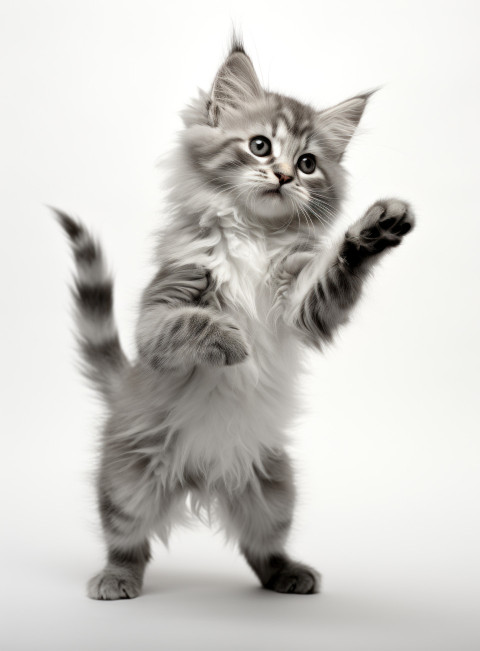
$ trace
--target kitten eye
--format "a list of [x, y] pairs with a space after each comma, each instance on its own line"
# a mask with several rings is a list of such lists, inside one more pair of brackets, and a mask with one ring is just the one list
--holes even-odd
[[297, 167], [305, 174], [311, 174], [315, 171], [316, 167], [316, 162], [315, 157], [311, 154], [303, 154], [299, 159], [297, 163]]
[[271, 152], [271, 144], [270, 140], [263, 136], [256, 136], [250, 140], [249, 146], [252, 153], [257, 156], [262, 157], [269, 155]]

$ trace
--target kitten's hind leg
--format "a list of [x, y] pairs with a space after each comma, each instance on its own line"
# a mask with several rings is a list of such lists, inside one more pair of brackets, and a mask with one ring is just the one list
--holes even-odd
[[[145, 499], [143, 512], [133, 514], [132, 510], [114, 490], [107, 490], [100, 481], [99, 496], [99, 509], [103, 532], [107, 548], [107, 562], [105, 568], [88, 582], [87, 593], [90, 598], [101, 600], [111, 600], [133, 598], [140, 595], [146, 565], [150, 559], [150, 547], [148, 539], [149, 534], [152, 529], [150, 512], [158, 510], [155, 503], [149, 504], [149, 500]], [[130, 489], [135, 492], [134, 484]]]
[[320, 591], [320, 575], [310, 567], [291, 559], [285, 552], [285, 542], [291, 525], [295, 494], [292, 471], [289, 459], [284, 451], [275, 454], [271, 453], [264, 461], [264, 472], [257, 470], [256, 476], [241, 493], [233, 493], [226, 491], [219, 496], [219, 501], [228, 526], [238, 537], [241, 550], [250, 566], [256, 574], [264, 588], [283, 593], [312, 594]]

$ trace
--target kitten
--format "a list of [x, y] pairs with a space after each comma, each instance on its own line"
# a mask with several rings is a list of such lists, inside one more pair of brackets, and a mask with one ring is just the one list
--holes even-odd
[[340, 161], [364, 110], [369, 94], [358, 95], [330, 109], [318, 111], [295, 100], [263, 89], [241, 43], [235, 39], [229, 54], [216, 76], [210, 94], [202, 94], [183, 114], [185, 125], [172, 165], [169, 222], [158, 242], [158, 270], [143, 294], [137, 330], [138, 359], [130, 362], [122, 351], [112, 311], [112, 282], [98, 244], [81, 224], [58, 210], [57, 215], [72, 244], [77, 272], [74, 293], [80, 345], [85, 373], [102, 394], [109, 414], [104, 428], [97, 486], [99, 510], [107, 549], [107, 565], [88, 585], [88, 596], [97, 599], [133, 598], [140, 594], [152, 534], [166, 542], [172, 525], [186, 518], [188, 495], [190, 508], [196, 514], [213, 512], [237, 540], [241, 551], [264, 587], [278, 592], [306, 594], [318, 592], [321, 579], [315, 570], [288, 557], [285, 547], [295, 503], [295, 489], [290, 460], [285, 450], [285, 432], [293, 413], [296, 376], [303, 346], [322, 347], [347, 320], [371, 268], [392, 247], [398, 245], [415, 221], [407, 203], [393, 199], [378, 201], [331, 247], [321, 244], [338, 212], [344, 189], [345, 174]]

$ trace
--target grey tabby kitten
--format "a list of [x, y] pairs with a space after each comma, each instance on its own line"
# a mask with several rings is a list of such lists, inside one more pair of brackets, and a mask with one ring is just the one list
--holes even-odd
[[322, 347], [347, 320], [371, 269], [414, 225], [412, 212], [405, 202], [394, 199], [378, 201], [332, 246], [322, 242], [339, 210], [346, 177], [340, 161], [363, 112], [369, 94], [360, 95], [322, 112], [290, 98], [263, 89], [240, 41], [234, 40], [230, 53], [216, 75], [210, 94], [202, 94], [183, 114], [185, 127], [172, 163], [169, 223], [160, 236], [157, 253], [158, 269], [142, 296], [137, 332], [138, 358], [130, 362], [122, 351], [112, 311], [112, 284], [100, 247], [83, 226], [62, 212], [56, 213], [71, 242], [77, 269], [74, 292], [80, 344], [85, 371], [103, 397], [109, 414], [104, 428], [97, 486], [99, 508], [107, 550], [107, 566], [88, 583], [88, 595], [95, 599], [133, 598], [140, 593], [153, 534], [166, 541], [173, 525], [192, 513], [214, 513], [238, 541], [241, 552], [265, 588], [284, 593], [308, 594], [319, 592], [320, 576], [310, 567], [290, 558], [284, 549], [294, 510], [295, 490], [290, 460], [285, 450], [285, 432], [293, 413], [296, 378], [303, 346]]

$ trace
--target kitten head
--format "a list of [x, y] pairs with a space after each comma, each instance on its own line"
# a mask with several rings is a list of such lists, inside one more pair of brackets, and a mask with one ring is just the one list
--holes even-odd
[[182, 114], [186, 127], [182, 140], [182, 179], [187, 168], [190, 185], [188, 191], [184, 185], [180, 192], [210, 202], [215, 195], [217, 207], [234, 207], [252, 223], [296, 228], [300, 224], [328, 225], [336, 213], [343, 193], [344, 177], [341, 159], [363, 113], [369, 94], [359, 95], [327, 110], [319, 111], [292, 98], [268, 91], [262, 88], [251, 61], [240, 42], [235, 41], [228, 56], [216, 75], [210, 94], [202, 93], [199, 99]]

